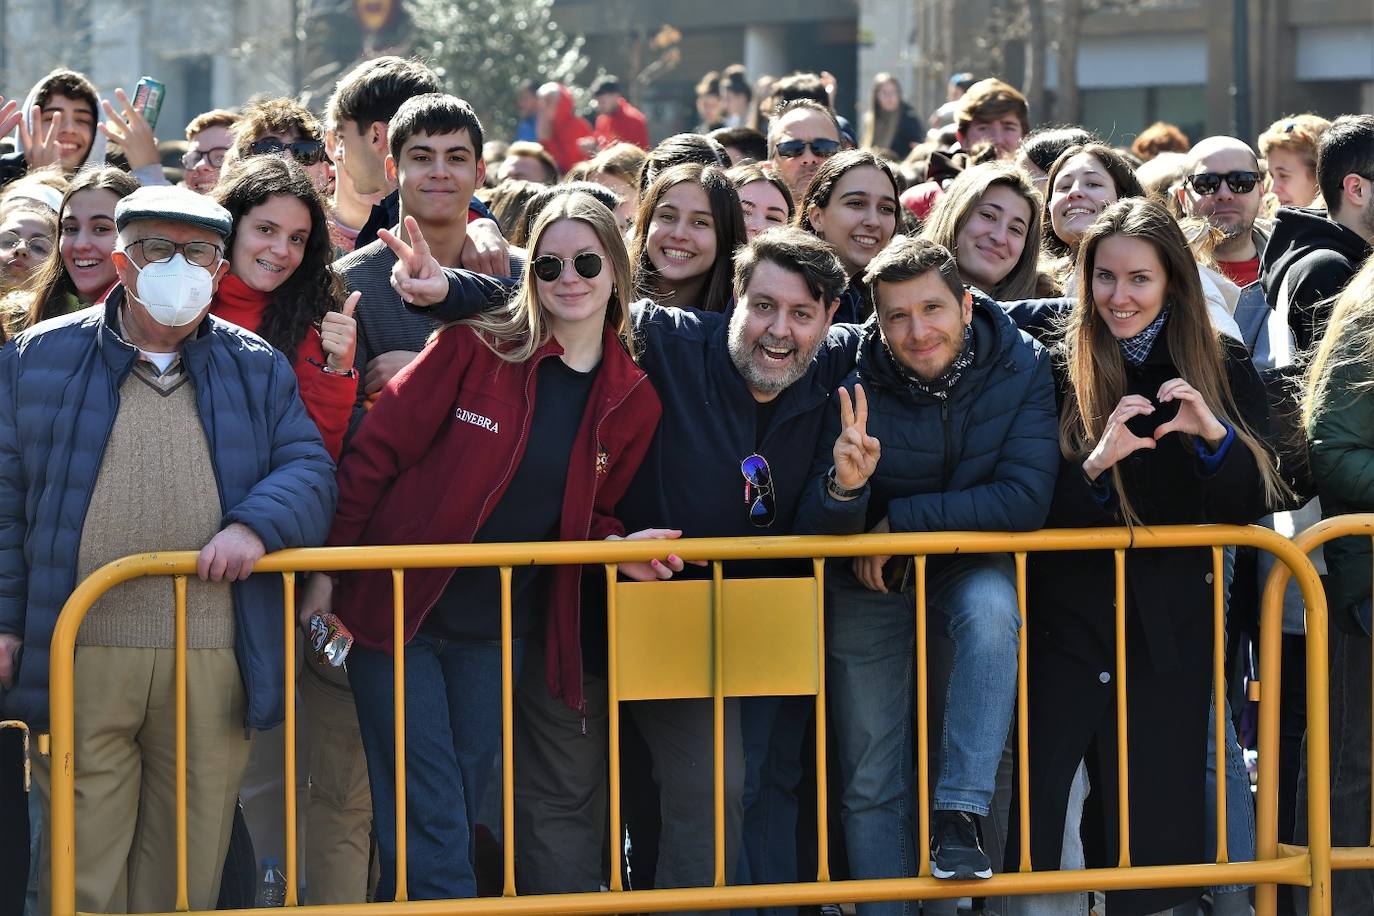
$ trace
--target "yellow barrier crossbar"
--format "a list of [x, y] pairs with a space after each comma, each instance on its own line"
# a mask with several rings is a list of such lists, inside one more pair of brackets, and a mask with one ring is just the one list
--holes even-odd
[[[1265, 688], [1262, 692], [1262, 742], [1277, 740], [1277, 634], [1282, 584], [1295, 575], [1308, 605], [1309, 627], [1321, 630], [1308, 644], [1309, 716], [1309, 790], [1313, 798], [1324, 798], [1329, 780], [1326, 731], [1325, 604], [1319, 578], [1305, 554], [1319, 534], [1291, 541], [1265, 528], [1211, 525], [1040, 531], [1024, 533], [972, 532], [679, 540], [670, 549], [685, 560], [711, 562], [711, 685], [715, 739], [714, 768], [715, 838], [714, 887], [623, 892], [619, 766], [610, 767], [611, 887], [616, 893], [517, 897], [515, 887], [510, 586], [514, 566], [579, 564], [604, 566], [608, 586], [609, 664], [609, 753], [619, 760], [619, 703], [622, 675], [615, 636], [622, 624], [616, 569], [619, 564], [660, 558], [666, 545], [652, 541], [574, 542], [298, 549], [276, 553], [259, 560], [255, 572], [283, 574], [286, 598], [284, 636], [291, 646], [295, 630], [292, 574], [299, 571], [390, 570], [394, 585], [393, 638], [397, 649], [404, 645], [403, 590], [405, 568], [496, 567], [502, 585], [503, 861], [503, 899], [406, 902], [406, 853], [404, 651], [394, 652], [397, 902], [365, 905], [374, 916], [402, 913], [589, 914], [710, 909], [925, 898], [1251, 883], [1309, 886], [1313, 916], [1329, 916], [1330, 813], [1320, 804], [1309, 813], [1309, 847], [1278, 847], [1273, 832], [1277, 788], [1274, 752], [1261, 752], [1261, 840], [1257, 862], [1228, 863], [1225, 843], [1224, 783], [1219, 785], [1217, 862], [1169, 866], [1131, 866], [1129, 844], [1125, 652], [1125, 551], [1142, 548], [1212, 548], [1216, 634], [1224, 633], [1221, 545], [1252, 546], [1270, 552], [1279, 560], [1264, 593]], [[824, 557], [913, 556], [916, 568], [918, 769], [921, 870], [916, 878], [831, 882], [826, 861], [825, 741], [817, 741], [820, 866], [815, 883], [739, 887], [725, 886], [723, 744], [729, 644], [723, 561], [811, 558], [816, 606], [815, 661], [823, 679], [814, 687], [818, 722], [825, 722], [824, 641], [819, 619]], [[1024, 763], [1029, 745], [1026, 709], [1026, 566], [1028, 553], [1110, 549], [1115, 555], [1120, 859], [1119, 868], [1032, 872], [1029, 865], [1029, 767], [1020, 770], [1022, 857], [1018, 869], [973, 884], [929, 878], [928, 739], [925, 634], [926, 558], [936, 555], [1010, 553], [1015, 556], [1018, 603], [1023, 623], [1018, 651], [1018, 746]], [[148, 575], [173, 576], [176, 590], [178, 707], [178, 910], [185, 911], [185, 577], [195, 572], [194, 551], [126, 557], [101, 567], [76, 588], [58, 620], [51, 647], [52, 798], [51, 825], [53, 915], [75, 915], [75, 874], [73, 675], [76, 632], [89, 609], [104, 592], [124, 581]], [[288, 702], [286, 747], [288, 848], [294, 848], [294, 714]], [[1220, 647], [1214, 677], [1219, 712], [1225, 691]], [[295, 905], [295, 855], [288, 855], [288, 905]], [[1363, 857], [1373, 849], [1335, 855], [1338, 868]], [[347, 916], [364, 904], [314, 909]], [[287, 690], [294, 689], [293, 653], [287, 650]], [[1374, 534], [1374, 516], [1363, 517], [1361, 532]]]

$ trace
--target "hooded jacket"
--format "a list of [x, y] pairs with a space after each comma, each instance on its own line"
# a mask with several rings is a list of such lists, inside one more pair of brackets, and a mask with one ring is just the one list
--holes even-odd
[[1278, 212], [1273, 232], [1262, 256], [1260, 280], [1270, 307], [1287, 315], [1297, 350], [1304, 351], [1320, 341], [1330, 316], [1333, 297], [1337, 295], [1371, 253], [1370, 245], [1356, 233], [1330, 218], [1321, 210], [1283, 207]]
[[[16, 151], [0, 156], [0, 184], [4, 184], [23, 176], [28, 170], [27, 152], [21, 132], [17, 127], [12, 135]], [[98, 167], [106, 164], [107, 139], [98, 126], [106, 121], [103, 110], [97, 103], [95, 114], [96, 119], [91, 147], [81, 167]], [[32, 109], [51, 77], [45, 77], [31, 88], [25, 98], [22, 108], [24, 125], [31, 134], [36, 129], [32, 119]]]
[[554, 117], [547, 136], [541, 136], [539, 141], [555, 160], [561, 173], [565, 173], [574, 165], [588, 158], [577, 141], [594, 135], [592, 129], [584, 119], [575, 114], [572, 93], [560, 83], [558, 100]]
[[[137, 359], [137, 350], [115, 330], [124, 291], [118, 284], [99, 305], [36, 325], [0, 350], [0, 632], [23, 637], [23, 656], [15, 688], [6, 699], [6, 712], [42, 729], [48, 721], [49, 644], [60, 611], [76, 585], [78, 550], [85, 518], [120, 402], [119, 389]], [[209, 315], [183, 344], [180, 352], [195, 391], [196, 404], [214, 466], [223, 512], [222, 527], [238, 521], [255, 531], [269, 553], [289, 547], [315, 546], [323, 542], [336, 499], [334, 468], [300, 400], [295, 375], [284, 356], [247, 331]], [[255, 575], [231, 585], [235, 611], [235, 650], [248, 701], [246, 726], [262, 729], [281, 723], [284, 713], [284, 651], [281, 637], [282, 585], [277, 576]]]

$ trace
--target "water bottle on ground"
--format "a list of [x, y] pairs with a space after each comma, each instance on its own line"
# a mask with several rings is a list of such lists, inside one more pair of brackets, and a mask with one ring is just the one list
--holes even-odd
[[256, 897], [255, 906], [260, 907], [284, 907], [286, 898], [286, 881], [285, 877], [277, 865], [277, 861], [273, 858], [264, 858], [261, 863], [260, 872], [261, 878]]

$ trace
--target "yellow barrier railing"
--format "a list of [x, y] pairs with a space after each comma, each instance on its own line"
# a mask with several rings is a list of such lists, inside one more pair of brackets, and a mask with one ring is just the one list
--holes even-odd
[[[1327, 618], [1324, 604], [1315, 617], [1310, 601], [1307, 607], [1306, 628], [1308, 740], [1319, 734], [1324, 745], [1320, 774], [1323, 786], [1329, 786], [1329, 774], [1327, 689], [1329, 673]], [[1329, 518], [1292, 537], [1294, 546], [1305, 554], [1337, 538], [1349, 536], [1374, 537], [1374, 514], [1354, 514]], [[1259, 785], [1276, 784], [1278, 772], [1279, 704], [1260, 702]], [[1311, 851], [1315, 862], [1318, 855], [1327, 857], [1320, 871], [1314, 868], [1314, 875], [1332, 870], [1374, 869], [1374, 823], [1371, 823], [1369, 843], [1365, 846], [1331, 848], [1329, 833], [1324, 837], [1328, 848]], [[1260, 674], [1263, 696], [1278, 696], [1281, 681], [1280, 648], [1281, 626], [1261, 626]], [[1257, 815], [1257, 850], [1260, 857], [1301, 848], [1277, 842], [1278, 811], [1276, 794], [1260, 794]], [[1292, 574], [1286, 565], [1276, 564], [1266, 581], [1263, 596], [1264, 608], [1279, 607]], [[1315, 788], [1309, 788], [1309, 809], [1321, 808], [1329, 813], [1329, 791], [1316, 792]], [[1272, 908], [1277, 888], [1257, 888], [1257, 900]], [[1318, 758], [1308, 749], [1309, 780]], [[1320, 693], [1320, 709], [1312, 703], [1314, 690]], [[1320, 684], [1313, 678], [1314, 665], [1320, 669]]]
[[[284, 575], [285, 687], [289, 698], [295, 689], [294, 573], [301, 571], [391, 570], [395, 587], [394, 640], [402, 646], [402, 585], [406, 568], [498, 567], [502, 583], [503, 899], [406, 902], [404, 655], [394, 655], [397, 901], [368, 905], [371, 912], [382, 914], [610, 914], [932, 898], [1239, 884], [1308, 886], [1312, 916], [1329, 916], [1329, 812], [1324, 804], [1310, 806], [1308, 847], [1280, 847], [1263, 833], [1256, 862], [1227, 861], [1223, 729], [1217, 727], [1217, 850], [1213, 863], [1161, 866], [1130, 865], [1125, 666], [1125, 551], [1143, 548], [1212, 548], [1214, 575], [1214, 633], [1223, 633], [1225, 609], [1221, 570], [1222, 545], [1252, 546], [1270, 552], [1298, 581], [1309, 611], [1308, 704], [1308, 781], [1312, 799], [1328, 796], [1325, 600], [1320, 581], [1303, 548], [1266, 528], [1233, 526], [1165, 526], [1010, 533], [965, 532], [819, 537], [681, 540], [670, 544], [675, 555], [715, 564], [710, 583], [709, 688], [685, 695], [712, 697], [716, 716], [714, 775], [716, 838], [715, 887], [619, 891], [619, 842], [611, 841], [613, 893], [516, 896], [513, 782], [510, 576], [514, 565], [604, 565], [608, 584], [611, 801], [611, 837], [619, 836], [618, 709], [622, 668], [617, 644], [624, 583], [617, 583], [617, 564], [659, 558], [666, 548], [662, 541], [571, 542], [288, 550], [262, 558], [255, 572]], [[824, 558], [882, 555], [916, 558], [916, 717], [920, 747], [927, 746], [925, 557], [961, 553], [1013, 553], [1016, 563], [1018, 601], [1023, 623], [1019, 646], [1017, 743], [1024, 763], [1027, 759], [1027, 635], [1026, 564], [1028, 553], [1110, 549], [1115, 555], [1117, 608], [1116, 629], [1120, 867], [1066, 871], [1031, 871], [1028, 766], [1019, 771], [1021, 858], [1016, 870], [972, 883], [930, 878], [927, 755], [917, 753], [920, 874], [913, 878], [830, 881], [826, 860], [824, 731], [817, 728], [819, 867], [816, 883], [726, 887], [723, 850], [723, 701], [729, 685], [724, 587], [722, 561], [812, 558], [816, 625], [813, 651], [820, 681], [789, 692], [815, 693], [817, 713], [824, 722], [824, 648], [820, 616]], [[51, 831], [52, 916], [74, 916], [76, 912], [73, 686], [74, 648], [78, 627], [100, 595], [122, 582], [147, 575], [173, 576], [176, 605], [176, 678], [177, 910], [186, 912], [185, 584], [195, 570], [195, 552], [131, 556], [103, 566], [78, 586], [63, 609], [52, 638], [50, 663], [52, 778]], [[296, 906], [295, 704], [286, 703], [285, 778], [286, 905]], [[1278, 795], [1273, 752], [1261, 755], [1260, 822], [1272, 824]], [[1274, 740], [1279, 692], [1266, 683], [1261, 695], [1263, 739]], [[1278, 632], [1282, 590], [1271, 581], [1264, 598], [1263, 631]], [[1214, 679], [1218, 708], [1225, 693], [1221, 636], [1217, 636]], [[1266, 657], [1265, 678], [1278, 671], [1277, 642]], [[693, 583], [631, 583], [638, 590]], [[1258, 912], [1273, 913], [1272, 892]]]

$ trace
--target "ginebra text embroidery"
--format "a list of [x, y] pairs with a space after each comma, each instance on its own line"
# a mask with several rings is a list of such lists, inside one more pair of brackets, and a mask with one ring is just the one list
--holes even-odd
[[499, 434], [499, 421], [494, 421], [489, 418], [472, 412], [460, 406], [455, 409], [454, 415], [457, 420], [482, 428], [494, 434]]

